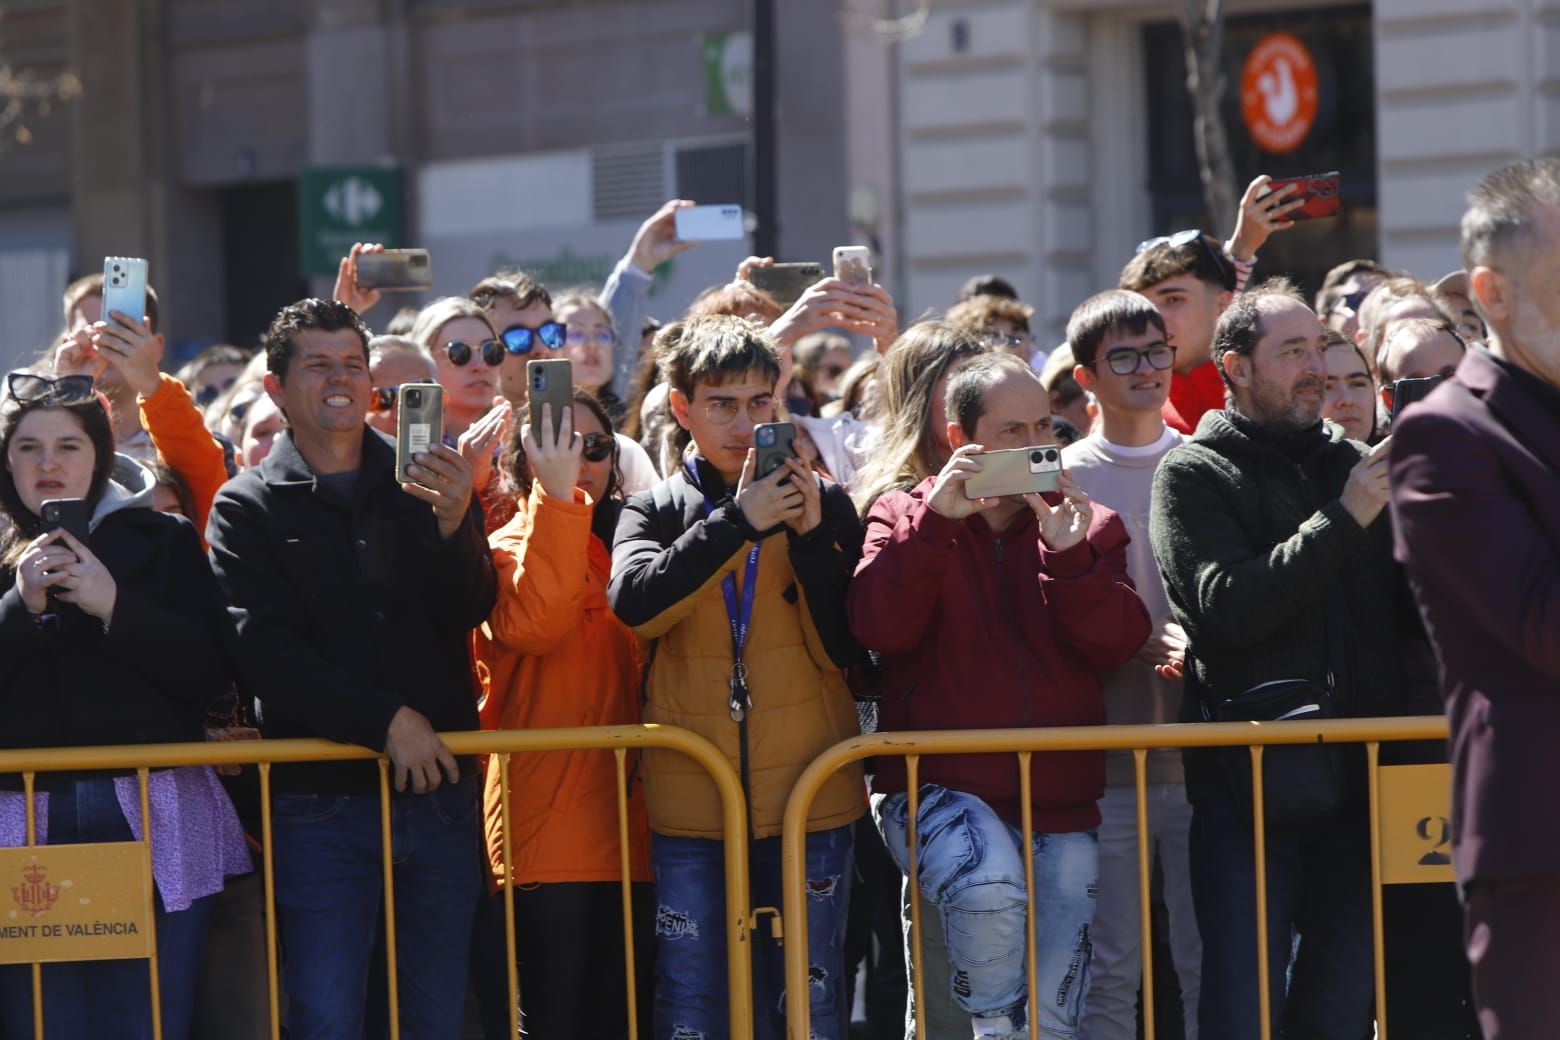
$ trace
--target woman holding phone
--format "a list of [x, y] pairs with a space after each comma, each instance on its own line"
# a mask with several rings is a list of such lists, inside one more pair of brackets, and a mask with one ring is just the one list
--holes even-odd
[[[637, 724], [643, 653], [638, 638], [613, 614], [605, 594], [611, 566], [609, 544], [622, 503], [618, 448], [607, 412], [593, 394], [577, 388], [556, 435], [549, 404], [534, 431], [528, 415], [518, 416], [499, 465], [519, 498], [516, 516], [489, 538], [499, 579], [499, 598], [487, 623], [474, 634], [483, 728], [516, 729]], [[505, 872], [501, 777], [495, 762], [486, 775], [487, 854], [495, 887], [513, 886], [520, 996], [529, 1034], [556, 1039], [621, 1037], [627, 1033], [617, 766], [610, 750], [514, 754], [508, 763], [510, 870]], [[629, 853], [640, 1036], [649, 1036], [655, 938], [648, 828], [641, 783], [629, 785]], [[507, 1033], [507, 1023], [487, 1023], [488, 1036]]]
[[[115, 451], [108, 410], [88, 376], [47, 377], [10, 373], [0, 415], [0, 510], [9, 521], [0, 545], [0, 747], [35, 748], [203, 740], [207, 708], [227, 690], [228, 681], [219, 646], [223, 617], [220, 595], [195, 530], [183, 519], [152, 510], [155, 483], [148, 469]], [[252, 870], [234, 807], [210, 768], [154, 770], [148, 779], [162, 1036], [172, 1039], [189, 1035], [196, 980], [213, 899], [227, 877]], [[152, 1037], [148, 968], [143, 962], [111, 960], [44, 965], [42, 973], [45, 1020], [51, 1037]], [[145, 836], [136, 774], [39, 772], [34, 807], [36, 844], [128, 842]], [[31, 969], [20, 965], [0, 968], [0, 1031], [18, 1037], [33, 1035]], [[0, 775], [0, 847], [29, 844], [21, 777]], [[66, 519], [67, 526], [48, 530], [44, 513]]]

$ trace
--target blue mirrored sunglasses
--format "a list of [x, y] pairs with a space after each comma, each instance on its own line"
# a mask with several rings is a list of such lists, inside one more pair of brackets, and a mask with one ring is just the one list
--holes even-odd
[[550, 320], [535, 328], [522, 325], [514, 325], [504, 330], [501, 336], [505, 348], [510, 354], [519, 355], [530, 353], [535, 349], [538, 341], [549, 350], [559, 350], [565, 346], [567, 335], [565, 325]]

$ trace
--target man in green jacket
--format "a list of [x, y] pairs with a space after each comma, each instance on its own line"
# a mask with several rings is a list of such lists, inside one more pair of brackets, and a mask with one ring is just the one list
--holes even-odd
[[[1396, 661], [1401, 583], [1392, 565], [1390, 533], [1382, 513], [1388, 497], [1386, 450], [1351, 442], [1322, 420], [1325, 330], [1290, 283], [1276, 279], [1235, 298], [1218, 322], [1212, 351], [1230, 395], [1227, 410], [1205, 413], [1192, 439], [1167, 454], [1155, 475], [1149, 534], [1173, 612], [1189, 637], [1183, 721], [1209, 719], [1216, 705], [1263, 683], [1302, 679], [1329, 690], [1336, 715], [1400, 714]], [[1345, 767], [1340, 796], [1305, 819], [1277, 823], [1271, 807], [1283, 797], [1283, 774], [1270, 763], [1266, 852], [1271, 1006], [1274, 1035], [1345, 1038], [1369, 1035], [1372, 992], [1369, 858], [1363, 775]], [[1193, 803], [1190, 850], [1194, 905], [1204, 942], [1199, 1030], [1202, 1040], [1242, 1040], [1258, 1034], [1258, 994], [1251, 975], [1257, 959], [1250, 797], [1244, 780], [1221, 771], [1220, 751], [1186, 752], [1187, 798]], [[1285, 994], [1293, 928], [1303, 936]]]

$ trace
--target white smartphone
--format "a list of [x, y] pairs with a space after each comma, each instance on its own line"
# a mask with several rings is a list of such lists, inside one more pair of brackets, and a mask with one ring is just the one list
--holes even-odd
[[865, 246], [838, 246], [833, 249], [833, 265], [835, 278], [853, 285], [870, 285], [873, 278], [872, 274], [870, 250]]
[[674, 217], [677, 239], [684, 242], [701, 241], [740, 240], [745, 237], [742, 206], [733, 204], [685, 207], [674, 211]]
[[145, 319], [146, 312], [147, 260], [139, 258], [106, 257], [104, 261], [104, 281], [102, 317], [105, 322], [112, 321], [111, 312], [117, 311], [137, 321]]

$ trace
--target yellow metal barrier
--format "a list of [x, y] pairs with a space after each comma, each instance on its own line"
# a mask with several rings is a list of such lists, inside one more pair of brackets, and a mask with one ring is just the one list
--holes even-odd
[[[726, 887], [730, 1026], [732, 1040], [751, 1040], [753, 1029], [750, 937], [755, 927], [749, 891], [746, 806], [739, 778], [725, 756], [705, 738], [676, 727], [642, 725], [587, 728], [489, 731], [440, 735], [455, 755], [493, 755], [490, 767], [499, 769], [504, 824], [504, 876], [511, 876], [508, 763], [510, 755], [549, 751], [607, 749], [616, 757], [630, 1040], [638, 1040], [630, 879], [627, 757], [630, 752], [650, 748], [680, 752], [702, 765], [716, 785], [722, 802]], [[22, 774], [24, 784], [27, 848], [38, 846], [33, 795], [38, 773], [136, 769], [139, 779], [143, 841], [137, 843], [146, 866], [145, 919], [152, 922], [148, 777], [150, 770], [187, 766], [258, 765], [261, 791], [262, 869], [267, 925], [267, 963], [271, 1037], [280, 1037], [279, 994], [270, 786], [273, 764], [379, 759], [390, 1036], [399, 1039], [390, 801], [391, 793], [388, 759], [368, 749], [321, 740], [265, 740], [0, 751], [0, 774]], [[504, 886], [511, 1031], [519, 1036], [513, 888]], [[150, 937], [149, 977], [154, 1036], [162, 1038], [155, 935]], [[41, 963], [33, 960], [34, 1036], [44, 1037]]]
[[[805, 863], [806, 824], [815, 795], [832, 774], [848, 763], [874, 756], [892, 755], [906, 757], [909, 828], [909, 876], [917, 876], [918, 769], [921, 755], [1011, 753], [1019, 757], [1024, 848], [1032, 847], [1030, 758], [1034, 752], [1125, 749], [1134, 752], [1142, 940], [1143, 1016], [1147, 1040], [1154, 1039], [1149, 844], [1147, 840], [1146, 756], [1149, 749], [1198, 747], [1249, 746], [1253, 765], [1253, 813], [1256, 878], [1258, 985], [1262, 1040], [1270, 1040], [1264, 813], [1262, 754], [1264, 746], [1283, 744], [1365, 744], [1368, 759], [1376, 1001], [1379, 1040], [1387, 1040], [1382, 895], [1383, 828], [1379, 754], [1381, 742], [1446, 739], [1448, 730], [1445, 717], [1328, 720], [1315, 722], [1220, 723], [881, 733], [845, 741], [826, 751], [802, 773], [787, 802], [782, 831], [782, 870], [788, 1036], [793, 1040], [806, 1040], [810, 1035], [809, 979]], [[919, 890], [912, 888], [913, 993], [923, 994]], [[1034, 927], [1028, 928], [1029, 1021], [1038, 1022]], [[1028, 919], [1034, 921], [1033, 863], [1027, 856]], [[917, 1014], [917, 1040], [925, 1040], [924, 1014]], [[1449, 786], [1442, 804], [1449, 804]]]

